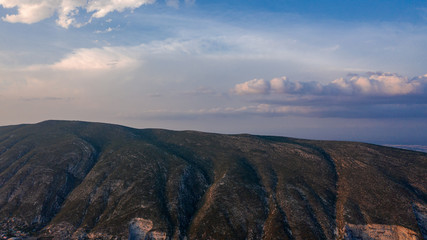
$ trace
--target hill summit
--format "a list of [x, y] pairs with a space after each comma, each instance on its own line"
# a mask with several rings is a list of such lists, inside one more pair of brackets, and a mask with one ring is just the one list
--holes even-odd
[[71, 121], [47, 121], [36, 124], [0, 127], [0, 233], [2, 237], [62, 239], [352, 239], [427, 239], [427, 154], [423, 153], [362, 143], [306, 140], [283, 137], [215, 134], [192, 131], [175, 131], [156, 129], [135, 129], [116, 125]]

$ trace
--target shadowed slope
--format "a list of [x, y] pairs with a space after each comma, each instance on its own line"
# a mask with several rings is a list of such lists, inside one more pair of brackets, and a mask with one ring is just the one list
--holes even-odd
[[[366, 225], [371, 224], [397, 225], [410, 229], [420, 237], [420, 219], [424, 219], [423, 213], [414, 214], [414, 209], [424, 209], [427, 201], [427, 154], [360, 143], [303, 140], [278, 137], [266, 137], [246, 135], [225, 135], [188, 131], [180, 132], [156, 129], [141, 130], [106, 124], [64, 121], [46, 121], [38, 124], [0, 127], [0, 216], [3, 221], [1, 232], [5, 233], [11, 228], [61, 239], [101, 238], [110, 239], [117, 237], [123, 239], [157, 238], [188, 239], [331, 239], [344, 236], [346, 227], [350, 224]], [[9, 220], [15, 216], [15, 227]]]

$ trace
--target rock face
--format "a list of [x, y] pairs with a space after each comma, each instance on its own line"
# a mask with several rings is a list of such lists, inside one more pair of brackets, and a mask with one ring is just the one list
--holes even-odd
[[37, 124], [0, 127], [0, 233], [2, 237], [34, 236], [58, 239], [339, 239], [365, 236], [376, 239], [369, 234], [377, 234], [378, 239], [404, 239], [379, 237], [382, 230], [391, 236], [406, 234], [421, 239], [426, 233], [427, 181], [427, 154], [361, 143], [305, 140], [289, 138], [245, 135], [225, 135], [188, 131], [180, 132], [156, 129], [134, 129], [115, 125], [69, 121], [48, 121]]
[[142, 239], [163, 240], [167, 239], [166, 233], [162, 232], [154, 231], [152, 231], [153, 227], [153, 225], [152, 221], [141, 218], [136, 218], [132, 219], [129, 225], [129, 240], [138, 240]]
[[424, 206], [421, 204], [413, 204], [413, 209], [422, 235], [424, 239], [427, 239], [427, 208], [424, 204]]
[[350, 224], [345, 227], [345, 234], [344, 239], [347, 240], [370, 239], [393, 240], [419, 240], [418, 234], [411, 230], [399, 226], [374, 224], [362, 225], [356, 225]]

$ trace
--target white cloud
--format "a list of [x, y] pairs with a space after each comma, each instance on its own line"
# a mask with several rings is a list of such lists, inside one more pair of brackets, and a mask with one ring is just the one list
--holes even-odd
[[278, 78], [274, 78], [269, 81], [262, 79], [256, 79], [252, 80], [239, 84], [237, 84], [233, 90], [233, 92], [240, 95], [255, 94], [271, 94], [275, 93], [290, 94], [299, 94], [310, 89], [313, 93], [318, 92], [321, 88], [320, 84], [316, 84], [315, 82], [292, 82], [285, 76]]
[[56, 23], [60, 26], [66, 28], [70, 26], [79, 27], [87, 23], [78, 23], [76, 17], [80, 12], [80, 10], [84, 10], [88, 13], [91, 13], [91, 18], [100, 18], [105, 17], [108, 13], [116, 11], [122, 12], [128, 9], [132, 10], [146, 4], [151, 4], [155, 2], [155, 0], [102, 0], [104, 1], [90, 0], [88, 1], [82, 0], [7, 0], [0, 0], [0, 5], [6, 8], [17, 8], [17, 14], [8, 14], [1, 20], [13, 23], [21, 23], [32, 24], [51, 17], [56, 13], [57, 17]]
[[[53, 64], [49, 65], [50, 68], [61, 70], [103, 70], [125, 68], [133, 67], [151, 56], [159, 56], [163, 55], [172, 56], [179, 56], [193, 54], [197, 54], [204, 51], [203, 41], [195, 40], [166, 40], [164, 41], [154, 41], [147, 44], [142, 44], [134, 46], [121, 46], [97, 48], [83, 48], [77, 49], [60, 60]], [[116, 30], [108, 28], [107, 30], [98, 33], [106, 32]]]
[[135, 65], [137, 61], [136, 57], [133, 57], [131, 53], [129, 53], [127, 49], [115, 47], [107, 47], [103, 48], [81, 49], [76, 50], [58, 62], [50, 66], [52, 69], [59, 70], [109, 70], [114, 69], [131, 67]]
[[315, 82], [301, 82], [288, 80], [287, 77], [275, 78], [269, 81], [261, 79], [255, 79], [239, 84], [234, 87], [234, 92], [240, 95], [249, 94], [275, 94], [279, 93], [284, 94], [315, 95], [343, 95], [388, 96], [410, 95], [423, 93], [427, 85], [427, 79], [426, 75], [410, 79], [397, 74], [387, 73], [367, 73], [363, 75], [351, 74], [346, 77], [337, 79], [327, 84], [322, 84]]
[[97, 34], [108, 33], [114, 31], [112, 30], [116, 30], [110, 27], [106, 28], [108, 29], [102, 30], [98, 30], [94, 32]]
[[234, 91], [238, 94], [265, 94], [269, 93], [270, 89], [270, 85], [269, 82], [268, 82], [263, 79], [255, 79], [239, 84], [236, 85]]
[[95, 0], [91, 0], [87, 2], [86, 8], [88, 12], [94, 12], [91, 17], [97, 18], [101, 18], [105, 16], [109, 13], [115, 11], [122, 12], [127, 9], [135, 9], [145, 4], [151, 4], [155, 2], [155, 0], [107, 0], [99, 1]]
[[[134, 67], [150, 58], [157, 57], [171, 59], [178, 57], [203, 54], [209, 46], [204, 41], [199, 39], [193, 40], [167, 39], [163, 41], [154, 41], [149, 43], [132, 46], [117, 46], [97, 48], [79, 48], [74, 50], [51, 64], [40, 64], [30, 65], [24, 69], [29, 70], [52, 69], [57, 70], [106, 70], [130, 68]], [[116, 30], [117, 28], [108, 28], [103, 31], [95, 31], [95, 33], [104, 33]]]
[[415, 94], [422, 93], [423, 89], [423, 85], [427, 84], [426, 79], [418, 78], [412, 79], [410, 80], [406, 77], [401, 76], [396, 74], [386, 73], [368, 73], [364, 75], [350, 75], [345, 78], [341, 78], [333, 81], [330, 84], [326, 85], [326, 88], [330, 88], [338, 90], [339, 93], [344, 94], [369, 95], [386, 95], [390, 96], [401, 95]]
[[85, 5], [86, 1], [82, 0], [62, 0], [60, 6], [57, 10], [58, 14], [58, 18], [56, 21], [57, 24], [62, 27], [67, 28], [70, 26], [80, 27], [78, 26], [84, 25], [84, 23], [82, 24], [77, 23], [75, 18], [73, 17], [76, 16], [79, 12], [79, 8], [83, 7]]
[[285, 76], [281, 78], [275, 78], [270, 81], [270, 87], [273, 92], [277, 92], [280, 93], [285, 91], [285, 82], [287, 79], [287, 77]]
[[44, 19], [51, 17], [60, 6], [58, 1], [50, 0], [41, 0], [37, 1], [21, 0], [23, 1], [15, 0], [0, 0], [0, 4], [5, 8], [17, 8], [17, 14], [8, 14], [2, 18], [5, 21], [13, 23], [17, 23], [17, 22], [30, 24], [33, 23], [38, 22]]

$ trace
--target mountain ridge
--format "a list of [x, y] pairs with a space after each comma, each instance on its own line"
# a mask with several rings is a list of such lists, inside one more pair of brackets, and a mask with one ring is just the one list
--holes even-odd
[[[138, 129], [117, 125], [76, 121], [61, 121], [51, 120], [39, 123], [0, 127], [0, 218], [4, 219], [0, 229], [2, 234], [13, 234], [10, 229], [29, 235], [59, 239], [186, 239], [341, 239], [364, 228], [358, 226], [379, 224], [386, 226], [396, 225], [404, 228], [420, 239], [425, 235], [425, 209], [427, 201], [427, 154], [357, 142], [323, 141], [281, 137], [240, 134], [227, 135], [194, 131], [175, 131], [159, 129]], [[9, 224], [13, 218], [16, 224]]]

